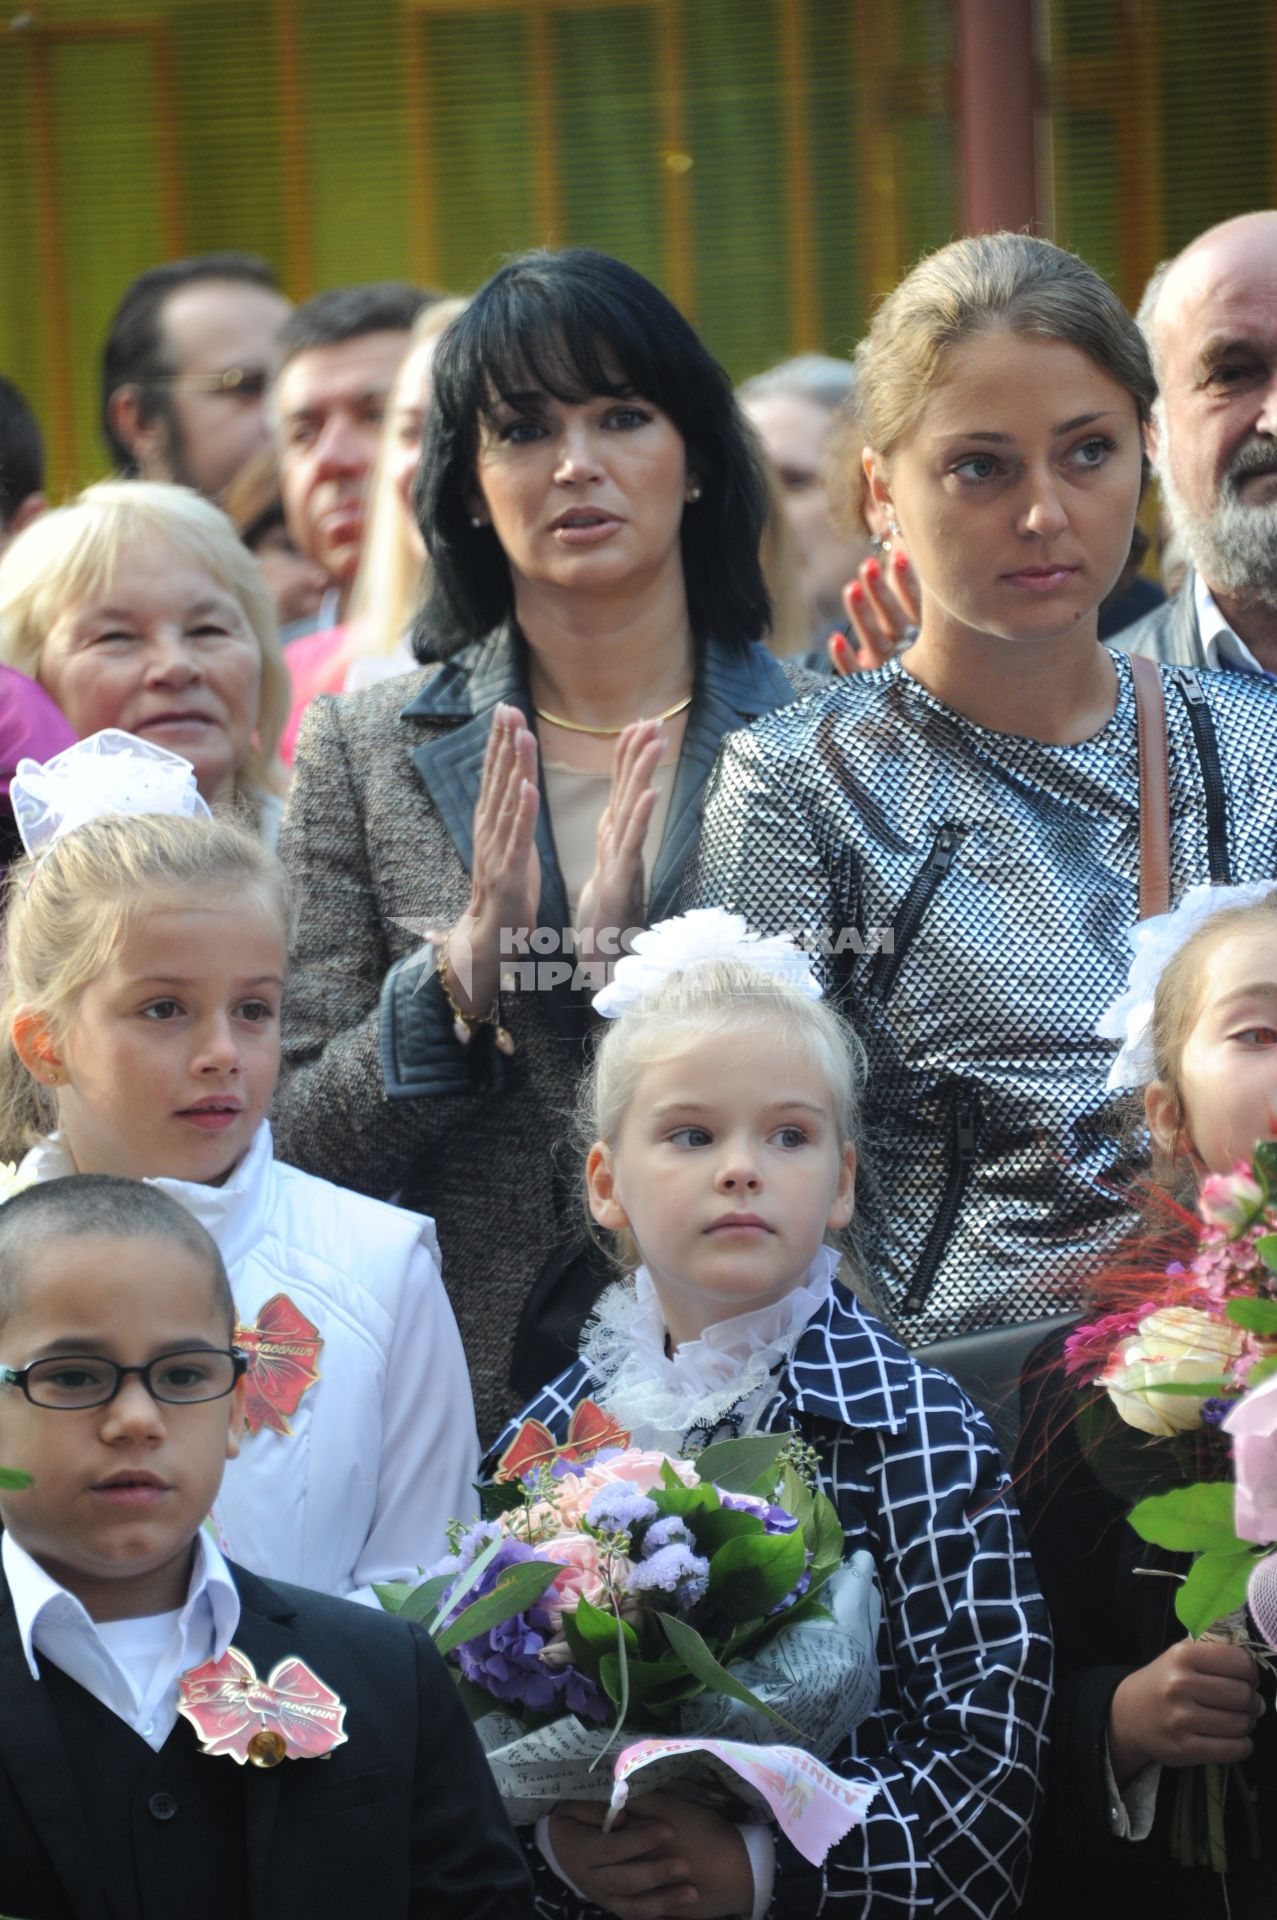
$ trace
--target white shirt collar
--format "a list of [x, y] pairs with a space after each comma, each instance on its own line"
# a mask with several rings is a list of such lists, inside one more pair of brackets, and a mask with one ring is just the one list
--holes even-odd
[[[24, 1656], [33, 1678], [39, 1679], [38, 1651], [68, 1671], [55, 1649], [89, 1635], [102, 1646], [97, 1626], [81, 1602], [63, 1587], [6, 1530], [0, 1543], [0, 1558], [9, 1587]], [[231, 1643], [239, 1622], [241, 1600], [222, 1550], [203, 1528], [195, 1536], [195, 1553], [187, 1597], [177, 1619], [184, 1641], [197, 1625], [197, 1615], [207, 1598], [206, 1618], [211, 1624], [207, 1652], [201, 1651], [177, 1671], [182, 1672], [208, 1658], [219, 1659]]]
[[[220, 1186], [161, 1178], [146, 1181], [171, 1195], [205, 1227], [217, 1244], [228, 1267], [233, 1268], [260, 1238], [261, 1221], [275, 1206], [272, 1178], [273, 1143], [269, 1122], [261, 1122], [244, 1157]], [[77, 1171], [60, 1134], [54, 1133], [32, 1147], [21, 1163], [21, 1173], [39, 1181], [61, 1178]]]
[[1206, 664], [1210, 668], [1231, 667], [1236, 670], [1260, 673], [1264, 671], [1259, 662], [1229, 624], [1199, 571], [1194, 573], [1195, 611]]

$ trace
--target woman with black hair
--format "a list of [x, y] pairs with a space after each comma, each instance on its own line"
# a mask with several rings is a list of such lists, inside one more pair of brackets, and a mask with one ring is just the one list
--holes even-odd
[[435, 1215], [447, 1282], [467, 1350], [483, 1435], [575, 1353], [575, 1333], [603, 1277], [586, 1252], [573, 1180], [554, 1163], [590, 1033], [590, 991], [629, 930], [674, 911], [708, 773], [723, 736], [820, 683], [797, 667], [782, 668], [760, 644], [770, 613], [758, 557], [766, 488], [727, 377], [676, 309], [638, 272], [604, 255], [580, 249], [523, 255], [492, 278], [439, 342], [417, 500], [434, 583], [415, 641], [426, 670], [343, 700], [318, 700], [303, 726], [281, 849], [299, 892], [300, 928], [286, 1017], [287, 1078], [275, 1118], [281, 1154], [307, 1169]]

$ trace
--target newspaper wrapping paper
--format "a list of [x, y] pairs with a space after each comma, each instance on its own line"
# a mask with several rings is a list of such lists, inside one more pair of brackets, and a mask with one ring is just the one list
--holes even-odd
[[[832, 1618], [800, 1621], [752, 1658], [732, 1662], [730, 1673], [800, 1732], [807, 1756], [827, 1758], [878, 1703], [879, 1673], [876, 1650], [881, 1614], [881, 1600], [870, 1555], [862, 1549], [833, 1574], [820, 1595]], [[608, 1752], [619, 1756], [615, 1729], [587, 1726], [571, 1715], [534, 1731], [524, 1731], [514, 1718], [499, 1711], [483, 1716], [474, 1723], [509, 1816], [515, 1823], [533, 1822], [565, 1799], [612, 1801], [613, 1766], [599, 1764]], [[706, 1740], [773, 1749], [793, 1736], [768, 1715], [722, 1694], [706, 1693], [685, 1704], [670, 1735], [689, 1739], [694, 1749]], [[686, 1789], [714, 1804], [733, 1799], [769, 1812], [769, 1796], [739, 1775], [726, 1794], [722, 1759], [691, 1751], [665, 1756], [655, 1773], [647, 1767], [635, 1784], [636, 1793], [666, 1785], [675, 1774]]]
[[718, 1775], [736, 1799], [763, 1806], [799, 1852], [814, 1866], [821, 1866], [829, 1851], [863, 1820], [867, 1808], [878, 1790], [878, 1782], [842, 1780], [803, 1749], [780, 1745], [761, 1747], [731, 1741], [644, 1739], [625, 1748], [614, 1765], [615, 1783], [604, 1828], [608, 1831], [628, 1800], [631, 1779], [642, 1771], [647, 1776], [642, 1785], [651, 1790], [684, 1777], [689, 1761]]

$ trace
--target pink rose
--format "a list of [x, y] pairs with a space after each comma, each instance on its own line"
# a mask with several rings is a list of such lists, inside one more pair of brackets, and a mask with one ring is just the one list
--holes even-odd
[[1222, 1424], [1234, 1439], [1235, 1500], [1235, 1530], [1242, 1539], [1264, 1543], [1277, 1542], [1277, 1377], [1271, 1378], [1241, 1399]]
[[606, 1604], [606, 1588], [602, 1559], [597, 1542], [589, 1535], [574, 1533], [562, 1535], [542, 1545], [538, 1551], [538, 1558], [560, 1564], [562, 1571], [537, 1603], [549, 1616], [553, 1634], [560, 1635], [563, 1612], [574, 1612], [582, 1596], [595, 1605]]
[[1232, 1237], [1248, 1228], [1262, 1211], [1264, 1196], [1247, 1163], [1243, 1161], [1238, 1163], [1230, 1175], [1211, 1174], [1204, 1180], [1199, 1196], [1199, 1211], [1206, 1221], [1223, 1229]]
[[698, 1484], [695, 1471], [691, 1464], [654, 1450], [630, 1449], [594, 1463], [580, 1476], [565, 1476], [560, 1483], [557, 1503], [564, 1526], [576, 1526], [581, 1523], [593, 1497], [602, 1487], [620, 1482], [631, 1484], [642, 1493], [662, 1483], [662, 1467], [668, 1463], [687, 1487]]

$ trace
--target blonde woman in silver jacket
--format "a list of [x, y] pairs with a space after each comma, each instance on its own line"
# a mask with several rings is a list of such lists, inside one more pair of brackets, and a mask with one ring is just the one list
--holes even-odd
[[[1110, 1049], [1094, 1025], [1125, 979], [1139, 886], [1138, 749], [1130, 662], [1098, 643], [1097, 611], [1129, 554], [1154, 383], [1142, 337], [1108, 286], [1078, 258], [1023, 234], [963, 239], [922, 262], [884, 303], [858, 356], [858, 387], [871, 492], [905, 543], [922, 585], [921, 633], [900, 657], [729, 739], [713, 776], [684, 903], [738, 907], [763, 932], [787, 927], [820, 949], [825, 976], [856, 1022], [870, 1057], [863, 1243], [882, 1307], [911, 1344], [1066, 1311], [1124, 1223], [1117, 1187], [1131, 1168], [1106, 1107]], [[1200, 881], [1265, 879], [1277, 871], [1277, 690], [1256, 678], [1163, 671], [1169, 760], [1171, 899]]]

